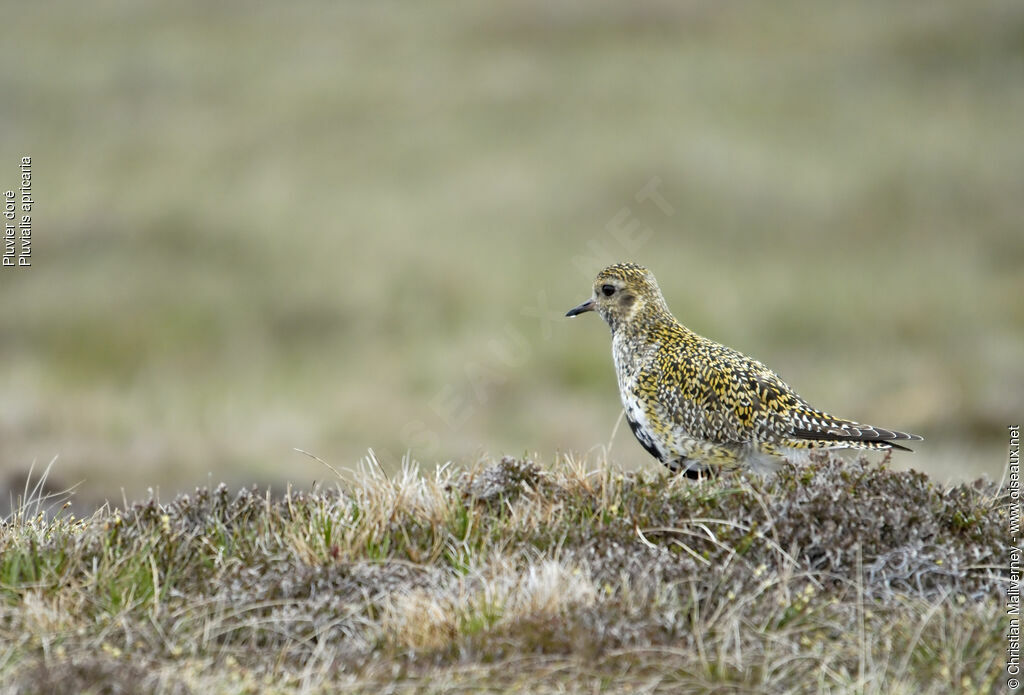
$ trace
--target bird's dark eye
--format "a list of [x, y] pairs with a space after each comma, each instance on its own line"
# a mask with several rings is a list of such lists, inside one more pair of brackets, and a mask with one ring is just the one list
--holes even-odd
[[601, 290], [604, 295], [609, 297], [615, 293], [616, 289], [613, 285], [606, 284], [602, 286]]

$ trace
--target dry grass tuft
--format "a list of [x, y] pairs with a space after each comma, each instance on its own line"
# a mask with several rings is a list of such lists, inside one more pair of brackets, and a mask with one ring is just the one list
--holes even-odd
[[533, 461], [508, 458], [462, 471], [448, 465], [423, 476], [412, 462], [390, 478], [370, 460], [337, 488], [294, 492], [277, 499], [253, 489], [200, 489], [164, 505], [153, 499], [122, 509], [105, 509], [86, 519], [21, 512], [6, 521], [0, 534], [0, 671], [6, 692], [252, 692], [272, 688], [283, 692], [358, 691], [388, 686], [394, 691], [500, 688], [533, 692], [777, 690], [839, 692], [989, 692], [998, 685], [1003, 638], [1004, 530], [1008, 501], [991, 483], [943, 489], [918, 472], [893, 472], [883, 465], [821, 457], [806, 467], [787, 467], [769, 478], [730, 477], [695, 483], [568, 462], [546, 468]]

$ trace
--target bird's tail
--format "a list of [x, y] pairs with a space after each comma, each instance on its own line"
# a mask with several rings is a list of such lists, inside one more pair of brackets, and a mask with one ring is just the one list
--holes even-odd
[[842, 448], [896, 450], [913, 451], [897, 442], [906, 441], [920, 441], [924, 438], [914, 434], [872, 426], [834, 417], [821, 411], [806, 408], [798, 411], [795, 416], [794, 427], [790, 433], [791, 445], [797, 448]]

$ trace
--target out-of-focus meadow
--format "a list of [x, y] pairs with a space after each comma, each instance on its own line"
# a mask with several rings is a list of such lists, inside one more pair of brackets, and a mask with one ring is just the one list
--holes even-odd
[[[1024, 415], [1024, 4], [1007, 2], [738, 3], [696, 2], [315, 3], [191, 2], [170, 9], [127, 1], [27, 3], [5, 16], [5, 67], [0, 76], [0, 187], [16, 187], [18, 157], [33, 156], [35, 227], [32, 268], [0, 268], [0, 462], [5, 478], [59, 456], [51, 474], [90, 499], [138, 497], [150, 486], [171, 492], [217, 481], [307, 485], [331, 471], [292, 449], [300, 446], [338, 467], [351, 466], [372, 447], [386, 468], [407, 452], [427, 464], [507, 453], [587, 451], [609, 442], [619, 411], [607, 329], [595, 315], [567, 321], [560, 314], [589, 295], [592, 274], [605, 262], [632, 259], [652, 267], [675, 314], [691, 328], [767, 362], [810, 401], [837, 414], [926, 436], [917, 452], [894, 459], [943, 479], [1000, 474], [1006, 459], [1006, 428]], [[610, 454], [622, 467], [656, 466], [621, 426]]]

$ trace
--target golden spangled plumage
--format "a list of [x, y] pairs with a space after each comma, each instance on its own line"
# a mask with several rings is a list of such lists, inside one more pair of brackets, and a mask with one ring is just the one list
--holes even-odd
[[646, 450], [674, 471], [695, 477], [706, 471], [748, 466], [760, 470], [769, 470], [785, 459], [813, 449], [832, 448], [878, 449], [906, 449], [895, 441], [923, 439], [917, 435], [878, 428], [835, 417], [812, 407], [765, 365], [689, 330], [671, 315], [653, 274], [642, 266], [628, 263], [610, 266], [597, 274], [592, 298], [567, 313], [567, 317], [596, 310], [611, 327], [613, 354], [620, 393], [631, 430]]

